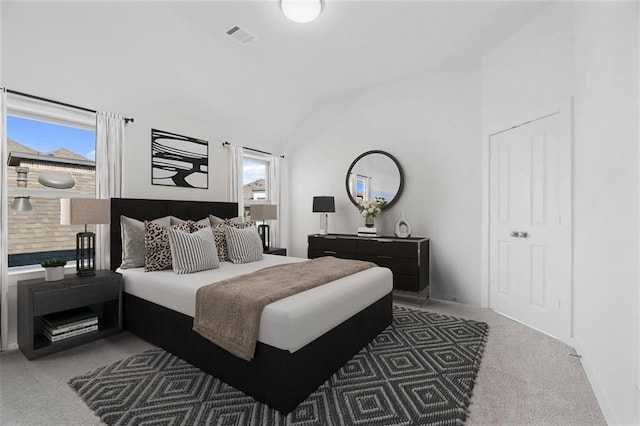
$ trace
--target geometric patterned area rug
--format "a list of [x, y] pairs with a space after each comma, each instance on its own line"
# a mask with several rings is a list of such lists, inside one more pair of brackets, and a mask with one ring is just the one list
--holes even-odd
[[488, 324], [394, 306], [392, 325], [382, 332], [293, 411], [285, 416], [161, 349], [152, 349], [72, 379], [68, 383], [106, 425], [170, 424], [175, 425], [455, 425], [464, 423], [488, 332]]

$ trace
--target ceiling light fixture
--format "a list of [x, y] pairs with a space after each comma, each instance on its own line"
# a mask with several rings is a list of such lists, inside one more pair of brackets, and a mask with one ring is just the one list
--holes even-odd
[[307, 23], [316, 19], [322, 11], [324, 0], [280, 0], [280, 7], [284, 15], [291, 20], [298, 23]]

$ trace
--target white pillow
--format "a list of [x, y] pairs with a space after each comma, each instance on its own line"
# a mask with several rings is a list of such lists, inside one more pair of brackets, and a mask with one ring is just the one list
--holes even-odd
[[[145, 244], [144, 242], [145, 228], [144, 222], [121, 215], [120, 217], [121, 229], [122, 257], [122, 261], [120, 268], [125, 269], [145, 266]], [[164, 227], [170, 226], [170, 215], [153, 220], [152, 222]]]
[[262, 242], [257, 229], [254, 225], [244, 228], [238, 228], [230, 226], [224, 226], [229, 255], [229, 260], [233, 263], [247, 263], [263, 259], [263, 253]]
[[172, 228], [167, 229], [168, 234], [172, 260], [172, 267], [175, 273], [180, 274], [186, 274], [206, 270], [219, 268], [219, 263], [217, 251], [213, 235], [210, 228], [207, 227], [191, 233]]

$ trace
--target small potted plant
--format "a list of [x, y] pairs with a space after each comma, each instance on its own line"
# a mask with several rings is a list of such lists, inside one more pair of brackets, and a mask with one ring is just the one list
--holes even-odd
[[64, 267], [68, 261], [60, 258], [51, 258], [45, 260], [41, 262], [41, 266], [45, 269], [45, 281], [56, 281], [64, 279]]

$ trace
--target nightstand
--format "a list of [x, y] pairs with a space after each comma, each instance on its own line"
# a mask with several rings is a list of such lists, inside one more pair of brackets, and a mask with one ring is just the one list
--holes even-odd
[[286, 248], [271, 247], [267, 250], [264, 250], [263, 253], [265, 254], [278, 255], [282, 256], [286, 256], [287, 252]]
[[[107, 270], [100, 270], [93, 276], [80, 277], [74, 274], [65, 275], [63, 280], [46, 282], [44, 278], [28, 280], [18, 282], [18, 345], [28, 359], [33, 359], [105, 337], [112, 335], [120, 331], [122, 327], [122, 295], [123, 283], [121, 274]], [[97, 330], [51, 342], [45, 335], [44, 317], [48, 315], [64, 316], [64, 312], [77, 308], [88, 308], [95, 312], [98, 319]]]

